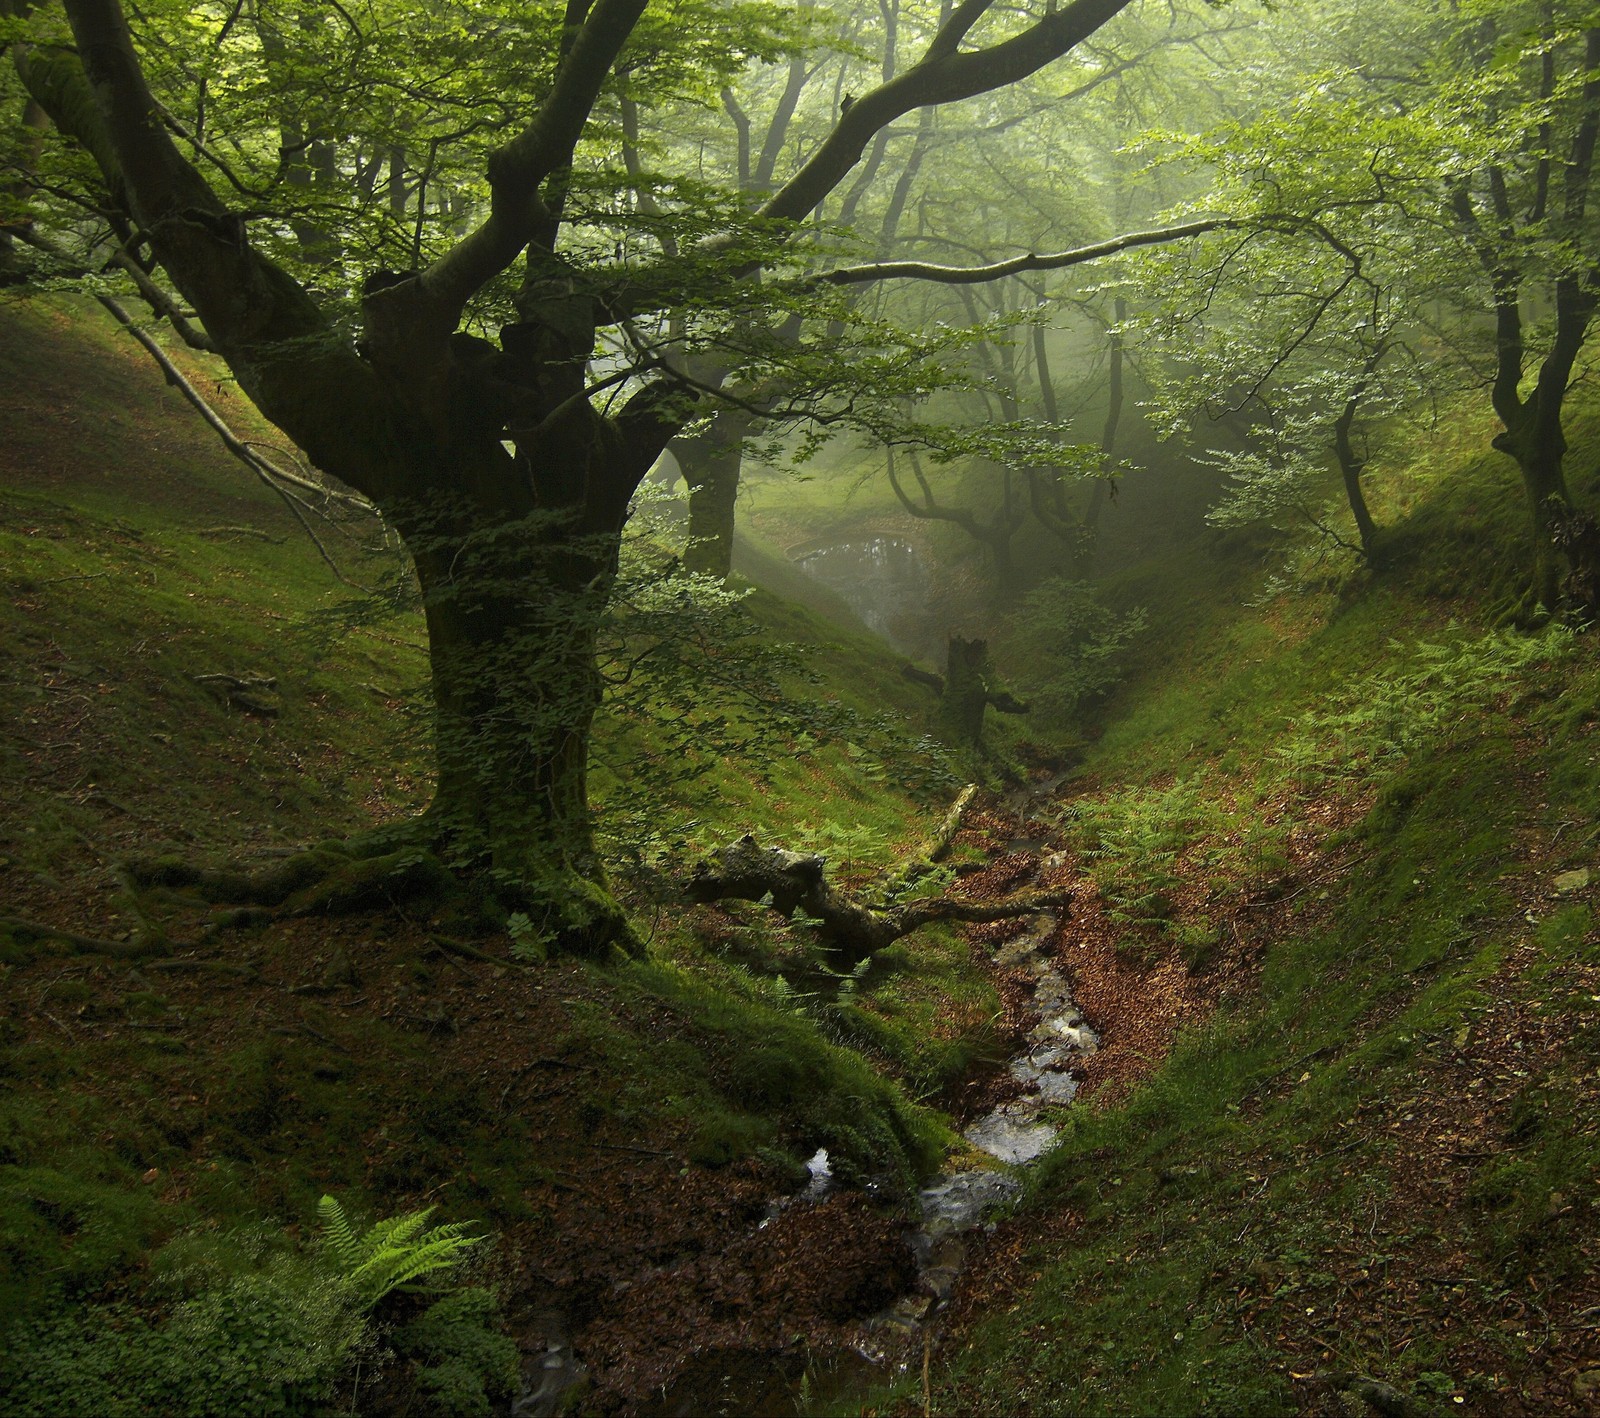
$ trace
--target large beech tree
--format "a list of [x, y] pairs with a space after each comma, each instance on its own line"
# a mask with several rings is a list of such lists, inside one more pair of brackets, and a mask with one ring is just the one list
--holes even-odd
[[[796, 172], [747, 212], [766, 245], [744, 245], [734, 217], [722, 232], [684, 203], [675, 254], [596, 241], [587, 225], [607, 184], [628, 186], [616, 143], [618, 95], [727, 59], [739, 47], [718, 7], [678, 0], [567, 0], [567, 4], [462, 8], [416, 6], [417, 23], [447, 40], [486, 10], [497, 16], [492, 42], [460, 53], [451, 74], [500, 62], [491, 93], [428, 134], [424, 167], [396, 132], [339, 166], [324, 144], [342, 142], [338, 104], [408, 91], [405, 83], [328, 85], [320, 107], [272, 130], [274, 58], [258, 43], [259, 73], [240, 76], [240, 57], [179, 62], [178, 10], [154, 7], [134, 26], [118, 0], [0, 0], [12, 61], [30, 99], [92, 160], [100, 186], [91, 206], [144, 295], [223, 359], [251, 400], [325, 472], [367, 496], [406, 541], [420, 582], [430, 644], [437, 766], [435, 797], [408, 840], [463, 874], [488, 878], [565, 949], [602, 949], [627, 929], [604, 890], [586, 805], [587, 744], [601, 693], [595, 642], [633, 492], [667, 441], [703, 412], [730, 364], [693, 344], [714, 321], [668, 322], [664, 312], [705, 299], [708, 267], [746, 328], [762, 268], [782, 246], [814, 239], [804, 221], [852, 171], [885, 125], [926, 106], [956, 102], [1019, 81], [1068, 53], [1133, 0], [1001, 5], [975, 0], [949, 5], [920, 57], [850, 104]], [[449, 200], [454, 238], [424, 245], [415, 269], [370, 269], [356, 296], [335, 271], [396, 246], [392, 227], [410, 186], [430, 184], [436, 206]], [[348, 194], [296, 215], [260, 211], [261, 195], [233, 169], [275, 147], [308, 201], [307, 163]], [[441, 192], [451, 140], [481, 163], [481, 184]], [[222, 40], [265, 7], [220, 6], [210, 31], [216, 56]], [[306, 7], [302, 25], [360, 25], [343, 7]], [[293, 272], [280, 253], [285, 231], [298, 231], [312, 259]], [[256, 109], [221, 103], [225, 82], [268, 92]], [[159, 87], [177, 74], [214, 98], [210, 108]], [[228, 112], [255, 113], [258, 131], [221, 131]], [[365, 202], [384, 163], [399, 193]], [[763, 7], [726, 7], [752, 30]], [[318, 77], [301, 65], [291, 81], [316, 94]], [[514, 41], [521, 56], [508, 68], [492, 55]], [[65, 183], [40, 172], [38, 189], [59, 194]]]

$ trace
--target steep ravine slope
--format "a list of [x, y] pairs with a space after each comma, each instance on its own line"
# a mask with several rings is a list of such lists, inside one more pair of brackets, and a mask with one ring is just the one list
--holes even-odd
[[[1081, 1097], [1060, 1146], [1035, 1173], [1024, 1205], [969, 1270], [923, 1375], [909, 1374], [901, 1411], [995, 1415], [1590, 1414], [1600, 1412], [1600, 1117], [1600, 658], [1592, 634], [1511, 629], [1522, 517], [1509, 464], [1488, 451], [1489, 421], [1467, 406], [1446, 435], [1392, 445], [1370, 472], [1397, 558], [1381, 578], [1301, 562], [1296, 584], [1249, 607], [1227, 607], [1204, 593], [1204, 572], [1183, 558], [1130, 575], [1139, 595], [1174, 609], [1084, 770], [1046, 817], [1076, 853], [1112, 918], [1110, 949], [1122, 959], [1164, 962], [1192, 983], [1240, 972], [1180, 1022], [1165, 1061], [1142, 1081]], [[1062, 958], [1108, 948], [1085, 912], [1067, 929]], [[1573, 468], [1594, 465], [1594, 419], [1583, 419]], [[1096, 973], [1078, 999], [1096, 1021]], [[1153, 992], [1132, 1013], [1165, 1013]]]
[[[1578, 1415], [1600, 1408], [1598, 948], [1600, 667], [1590, 637], [1506, 632], [1520, 511], [1477, 426], [1379, 463], [1398, 565], [1376, 582], [1303, 559], [1295, 591], [1241, 606], [1239, 562], [1198, 547], [1131, 571], [1112, 595], [1150, 607], [1153, 628], [1084, 765], [971, 810], [952, 861], [969, 894], [999, 894], [1041, 877], [1075, 890], [1065, 920], [919, 933], [858, 979], [819, 973], [803, 934], [759, 907], [680, 907], [648, 895], [670, 852], [747, 830], [826, 851], [847, 882], [877, 878], [939, 819], [960, 779], [917, 747], [916, 699], [874, 645], [764, 594], [754, 601], [762, 635], [815, 644], [813, 694], [859, 712], [859, 736], [792, 744], [766, 775], [732, 760], [662, 797], [659, 837], [626, 840], [653, 960], [619, 969], [518, 965], [508, 939], [468, 943], [426, 912], [373, 911], [216, 931], [196, 902], [129, 896], [114, 865], [133, 852], [251, 861], [416, 808], [427, 788], [413, 729], [422, 664], [415, 626], [332, 579], [275, 501], [242, 478], [133, 350], [74, 310], [2, 309], [0, 707], [16, 730], [0, 742], [0, 1071], [0, 1316], [23, 1317], [42, 1365], [81, 1408], [142, 1411], [122, 1364], [171, 1365], [171, 1317], [210, 1293], [270, 1293], [271, 1277], [315, 1254], [316, 1200], [329, 1191], [369, 1220], [424, 1206], [493, 1234], [465, 1277], [497, 1292], [519, 1368], [498, 1406], [537, 1412], [547, 1364], [587, 1368], [566, 1399], [581, 1411], [1361, 1415], [1360, 1380], [1415, 1411]], [[873, 1321], [918, 1281], [907, 1200], [921, 1181], [977, 1160], [955, 1133], [1024, 1086], [1005, 1065], [1038, 1023], [1035, 966], [1059, 972], [1099, 1039], [1017, 1214], [974, 1242], [950, 1300], [908, 1335]], [[368, 1413], [448, 1411], [436, 1360], [401, 1339], [419, 1301], [403, 1298], [317, 1402]], [[266, 713], [242, 710], [197, 679], [213, 673], [274, 678]], [[822, 1146], [843, 1186], [811, 1205], [803, 1161]], [[381, 580], [393, 563], [339, 544], [354, 579]], [[60, 1390], [5, 1395], [17, 1413], [61, 1411]], [[890, 1387], [851, 1358], [863, 1346], [903, 1369]], [[314, 1404], [269, 1364], [276, 1401]], [[155, 920], [167, 949], [124, 959]], [[887, 704], [907, 727], [872, 727], [867, 711]]]
[[[421, 807], [427, 790], [416, 690], [425, 673], [416, 616], [335, 580], [280, 505], [225, 456], [134, 347], [84, 308], [42, 301], [0, 308], [0, 711], [9, 727], [0, 748], [0, 1378], [6, 1412], [456, 1411], [472, 1411], [508, 1383], [494, 1333], [516, 1340], [509, 1394], [538, 1392], [552, 1343], [584, 1360], [590, 1411], [632, 1411], [674, 1385], [717, 1392], [725, 1368], [798, 1381], [811, 1355], [833, 1352], [913, 1274], [895, 1199], [936, 1170], [951, 1134], [938, 1101], [994, 1042], [999, 999], [988, 972], [957, 933], [930, 931], [843, 996], [811, 963], [802, 932], [760, 908], [685, 908], [662, 895], [673, 852], [749, 829], [831, 853], [843, 881], [878, 876], [936, 822], [958, 780], [914, 751], [920, 726], [872, 721], [913, 696], [870, 645], [766, 596], [753, 599], [751, 636], [812, 645], [806, 703], [832, 706], [827, 724], [760, 761], [720, 760], [649, 799], [625, 776], [600, 803], [622, 884], [651, 943], [650, 961], [610, 968], [522, 962], [505, 932], [472, 938], [424, 904], [267, 920], [223, 919], [183, 894], [132, 891], [117, 863], [133, 854], [245, 865]], [[355, 1329], [327, 1291], [316, 1217], [325, 1192], [363, 1222], [424, 1208], [487, 1237], [461, 1274], [498, 1297], [501, 1319], [456, 1312], [448, 1329], [467, 1369], [444, 1364], [433, 1331], [408, 1329], [427, 1297], [396, 1296]], [[350, 579], [381, 587], [395, 564], [374, 528], [326, 536]], [[764, 1223], [770, 1206], [806, 1183], [804, 1160], [822, 1146], [848, 1191]], [[665, 751], [647, 731], [603, 743], [608, 769]], [[203, 367], [195, 373], [250, 437], [271, 438]], [[246, 700], [217, 690], [216, 674], [253, 682]], [[621, 836], [653, 804], [652, 837]]]

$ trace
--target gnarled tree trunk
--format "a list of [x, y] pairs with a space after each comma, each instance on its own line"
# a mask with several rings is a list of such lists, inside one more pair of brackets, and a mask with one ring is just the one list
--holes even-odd
[[[436, 708], [437, 793], [419, 828], [448, 861], [504, 889], [558, 944], [596, 949], [626, 930], [604, 890], [585, 803], [586, 751], [600, 692], [594, 647], [631, 495], [665, 443], [693, 417], [704, 380], [687, 386], [653, 354], [618, 374], [592, 374], [598, 331], [660, 314], [697, 287], [670, 271], [608, 270], [585, 255], [569, 260], [561, 241], [578, 150], [652, 0], [587, 0], [567, 5], [538, 93], [507, 94], [500, 141], [484, 162], [487, 192], [455, 241], [417, 270], [375, 272], [364, 285], [356, 339], [344, 296], [301, 283], [253, 241], [254, 194], [247, 209], [174, 139], [171, 111], [152, 90], [121, 0], [62, 0], [74, 41], [17, 39], [7, 53], [29, 95], [96, 164], [104, 184], [91, 206], [104, 209], [152, 304], [183, 330], [193, 316], [252, 402], [324, 471], [365, 495], [400, 532], [415, 561], [425, 600]], [[756, 215], [799, 225], [858, 164], [868, 144], [900, 116], [1018, 82], [1076, 47], [1131, 0], [1070, 0], [985, 46], [967, 43], [988, 3], [948, 9], [919, 62], [861, 95]], [[491, 341], [463, 330], [509, 299], [516, 314]], [[30, 0], [0, 0], [0, 16], [26, 18]], [[145, 263], [161, 267], [180, 299], [157, 290]], [[247, 129], [224, 140], [246, 145], [262, 136]], [[755, 263], [731, 279], [755, 278]]]

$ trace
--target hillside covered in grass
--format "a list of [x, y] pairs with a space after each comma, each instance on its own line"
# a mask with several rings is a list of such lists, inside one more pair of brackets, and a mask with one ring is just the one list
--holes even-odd
[[[1595, 873], [1600, 675], [1590, 637], [1562, 625], [1515, 629], [1521, 511], [1485, 428], [1464, 419], [1431, 439], [1396, 433], [1371, 476], [1393, 563], [1376, 576], [1298, 544], [1194, 540], [1107, 583], [1105, 598], [1146, 612], [1120, 688], [1070, 743], [1000, 731], [985, 765], [930, 742], [927, 698], [874, 642], [763, 590], [741, 601], [739, 640], [801, 647], [773, 671], [802, 712], [750, 755], [704, 751], [620, 709], [598, 737], [597, 812], [618, 889], [648, 942], [642, 961], [536, 963], [513, 932], [486, 937], [445, 903], [386, 903], [381, 880], [337, 914], [217, 912], [186, 890], [141, 887], [123, 864], [173, 853], [232, 869], [409, 814], [426, 801], [418, 612], [386, 591], [397, 563], [378, 526], [352, 521], [330, 543], [340, 581], [276, 498], [227, 457], [126, 338], [75, 305], [6, 307], [4, 538], [4, 1014], [0, 1165], [9, 1412], [495, 1412], [539, 1393], [545, 1359], [585, 1373], [559, 1400], [578, 1412], [1362, 1413], [1586, 1414], [1600, 1398]], [[948, 1302], [934, 1303], [908, 1239], [917, 1187], [972, 1156], [960, 1130], [1016, 1086], [1003, 1067], [1032, 1023], [1025, 971], [1005, 953], [1023, 924], [928, 928], [842, 974], [796, 922], [755, 904], [685, 905], [678, 886], [698, 855], [742, 833], [825, 854], [838, 880], [866, 889], [914, 852], [974, 766], [988, 785], [958, 835], [944, 883], [977, 897], [1039, 879], [1073, 892], [1046, 939], [1101, 1043], [1013, 1213], [975, 1243]], [[319, 1199], [330, 1194], [360, 1227], [420, 1213], [481, 1238], [431, 1277], [445, 1294], [396, 1290], [363, 1309], [338, 1285]], [[807, 1201], [819, 1147], [839, 1187]]]
[[[4, 1313], [16, 1324], [3, 1381], [10, 1411], [217, 1411], [253, 1385], [290, 1407], [333, 1389], [383, 1410], [410, 1400], [423, 1364], [348, 1346], [329, 1313], [301, 1314], [297, 1297], [324, 1193], [368, 1221], [426, 1205], [495, 1239], [472, 1255], [473, 1276], [502, 1297], [505, 1325], [537, 1359], [556, 1310], [563, 1344], [599, 1325], [614, 1335], [588, 1357], [602, 1406], [673, 1380], [685, 1361], [675, 1338], [682, 1315], [799, 1248], [863, 1246], [861, 1271], [759, 1296], [756, 1311], [826, 1347], [841, 1323], [907, 1277], [895, 1225], [854, 1199], [755, 1234], [766, 1207], [807, 1179], [802, 1160], [827, 1146], [839, 1176], [904, 1191], [934, 1167], [951, 1134], [944, 1114], [920, 1104], [956, 1087], [994, 1038], [995, 988], [955, 935], [929, 936], [883, 969], [869, 1009], [843, 998], [771, 912], [685, 908], [665, 892], [691, 846], [749, 830], [827, 852], [847, 877], [876, 874], [926, 834], [956, 785], [942, 759], [913, 758], [925, 726], [894, 711], [915, 696], [858, 637], [761, 594], [746, 602], [744, 634], [805, 648], [790, 670], [812, 709], [834, 707], [803, 748], [683, 766], [683, 751], [620, 724], [602, 732], [601, 759], [673, 758], [674, 772], [644, 800], [622, 772], [598, 806], [625, 823], [612, 860], [649, 942], [649, 959], [623, 969], [525, 965], [503, 933], [489, 955], [424, 906], [387, 910], [381, 880], [340, 917], [217, 917], [195, 896], [134, 886], [123, 863], [173, 853], [227, 867], [283, 859], [288, 851], [419, 810], [428, 788], [416, 758], [420, 617], [336, 578], [298, 526], [170, 393], [138, 348], [83, 309], [42, 303], [6, 307], [5, 647], [6, 778], [0, 859], [5, 894]], [[138, 1320], [223, 1305], [276, 1337], [266, 1358], [232, 1354], [231, 1331], [170, 1341]], [[381, 585], [393, 557], [370, 525], [327, 539], [347, 581]], [[163, 1365], [195, 1342], [217, 1350], [217, 1385], [180, 1400]], [[284, 1367], [287, 1349], [327, 1343], [327, 1359]], [[217, 674], [255, 685], [243, 702], [214, 686]], [[747, 1342], [746, 1326], [721, 1318], [730, 1345]], [[128, 1366], [151, 1369], [150, 1387], [127, 1382]], [[629, 827], [646, 806], [654, 841]]]

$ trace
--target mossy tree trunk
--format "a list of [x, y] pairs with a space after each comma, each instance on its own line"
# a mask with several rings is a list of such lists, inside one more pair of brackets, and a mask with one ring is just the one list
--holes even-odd
[[683, 564], [688, 571], [725, 580], [730, 573], [735, 539], [736, 507], [742, 469], [743, 442], [755, 420], [753, 415], [741, 409], [725, 409], [718, 412], [703, 431], [678, 438], [673, 445], [689, 492], [689, 526]]
[[407, 534], [421, 584], [428, 635], [436, 780], [433, 800], [422, 820], [423, 840], [457, 871], [483, 881], [504, 910], [523, 910], [553, 943], [575, 953], [592, 953], [625, 934], [604, 896], [604, 875], [594, 841], [587, 791], [588, 743], [603, 689], [596, 665], [596, 638], [616, 569], [616, 534], [595, 532], [589, 550], [579, 556], [557, 538], [569, 515], [534, 513], [501, 523], [479, 514]]

